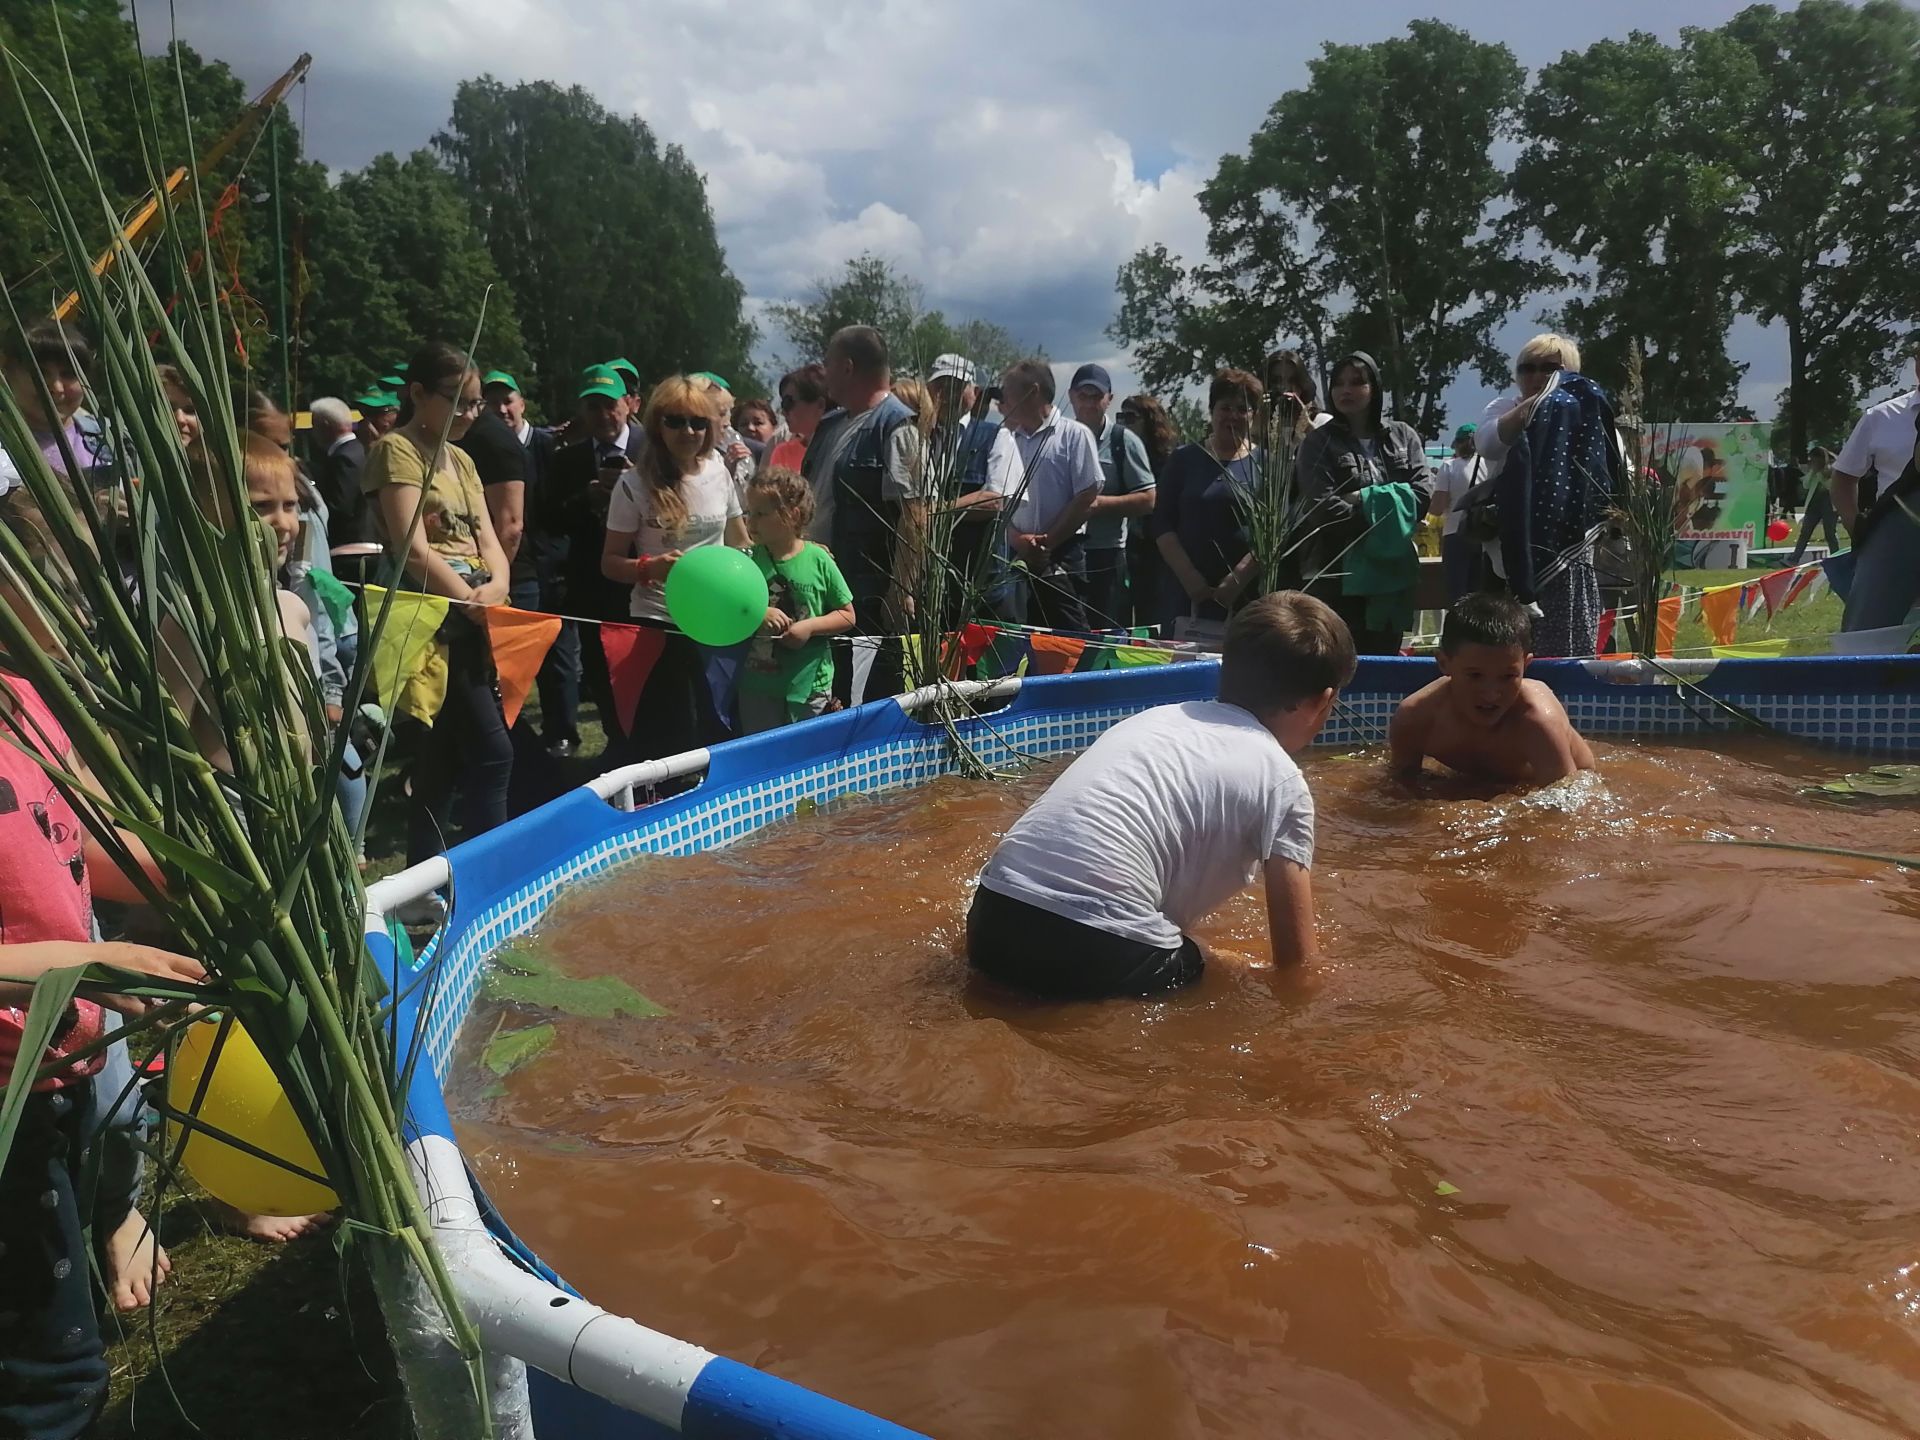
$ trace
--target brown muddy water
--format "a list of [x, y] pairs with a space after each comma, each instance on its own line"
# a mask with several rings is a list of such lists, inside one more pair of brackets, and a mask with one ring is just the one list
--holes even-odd
[[[1051, 770], [1014, 785], [951, 781], [786, 822], [727, 852], [637, 862], [562, 899], [532, 941], [576, 976], [618, 975], [671, 1013], [655, 1020], [587, 1020], [483, 1001], [468, 1020], [451, 1092], [464, 1146], [511, 1224], [594, 1302], [939, 1437], [1728, 1437], [1915, 1437], [1920, 1418], [1920, 878], [1881, 864], [1686, 843], [1719, 833], [1920, 854], [1920, 815], [1911, 804], [1840, 810], [1796, 793], [1860, 764], [1766, 742], [1719, 752], [1663, 744], [1600, 746], [1603, 779], [1526, 798], [1396, 789], [1374, 755], [1314, 754], [1324, 966], [1305, 981], [1246, 966], [1266, 955], [1262, 911], [1249, 891], [1201, 932], [1216, 956], [1200, 986], [1157, 1002], [1033, 1004], [970, 979], [959, 951], [970, 877]], [[558, 1044], [492, 1089], [477, 1057], [491, 1034], [540, 1021], [558, 1025]]]

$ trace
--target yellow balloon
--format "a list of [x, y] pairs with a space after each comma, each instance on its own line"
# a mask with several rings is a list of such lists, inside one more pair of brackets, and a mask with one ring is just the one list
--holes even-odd
[[[197, 1115], [202, 1122], [314, 1174], [325, 1173], [314, 1148], [264, 1055], [237, 1021], [231, 1026]], [[241, 1211], [265, 1216], [299, 1216], [330, 1210], [340, 1203], [331, 1189], [255, 1157], [203, 1133], [189, 1131], [182, 1157], [185, 1168], [210, 1195]], [[174, 1109], [190, 1111], [218, 1035], [219, 1021], [208, 1021], [189, 1026], [178, 1044], [168, 1073], [169, 1100]]]

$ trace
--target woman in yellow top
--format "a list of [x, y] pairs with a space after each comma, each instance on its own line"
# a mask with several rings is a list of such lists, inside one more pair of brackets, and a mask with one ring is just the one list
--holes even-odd
[[442, 853], [449, 805], [456, 782], [462, 794], [462, 825], [469, 838], [505, 821], [513, 754], [498, 691], [483, 611], [508, 599], [508, 565], [492, 527], [481, 482], [471, 458], [450, 443], [461, 438], [482, 407], [480, 377], [465, 354], [443, 343], [431, 343], [408, 362], [407, 419], [368, 448], [361, 488], [370, 497], [375, 537], [403, 567], [405, 585], [454, 601], [435, 641], [433, 659], [398, 697], [381, 697], [396, 713], [396, 738], [407, 741], [411, 755], [408, 864]]

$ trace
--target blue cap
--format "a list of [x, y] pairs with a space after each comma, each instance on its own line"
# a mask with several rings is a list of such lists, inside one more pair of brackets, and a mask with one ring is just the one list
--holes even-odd
[[1090, 363], [1082, 365], [1075, 373], [1068, 388], [1070, 393], [1088, 385], [1096, 387], [1104, 394], [1111, 394], [1113, 389], [1111, 379], [1107, 369], [1097, 364]]

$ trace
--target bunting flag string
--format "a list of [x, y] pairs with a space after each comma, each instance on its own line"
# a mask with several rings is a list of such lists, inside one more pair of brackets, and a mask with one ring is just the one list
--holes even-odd
[[618, 726], [623, 734], [631, 731], [639, 700], [653, 669], [665, 647], [666, 633], [657, 628], [608, 622], [600, 622], [601, 647], [606, 659]]
[[1673, 655], [1684, 604], [1684, 596], [1673, 596], [1659, 602], [1656, 623], [1656, 653], [1664, 657]]
[[1745, 588], [1737, 585], [1708, 590], [1703, 594], [1701, 602], [1702, 617], [1709, 634], [1716, 645], [1724, 646], [1734, 644], [1739, 615], [1741, 591]]
[[370, 681], [375, 697], [391, 712], [407, 714], [431, 724], [445, 698], [446, 662], [436, 654], [434, 640], [449, 612], [450, 603], [446, 598], [408, 591], [392, 592], [370, 585], [363, 587], [371, 616], [387, 605], [387, 618], [371, 657]]

